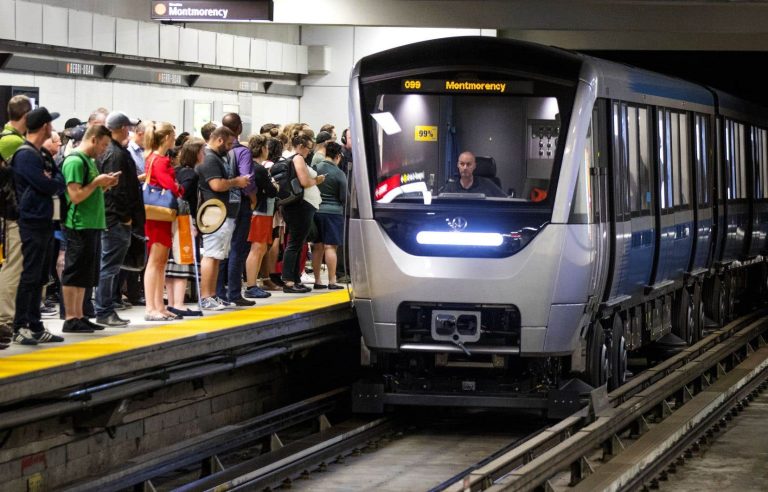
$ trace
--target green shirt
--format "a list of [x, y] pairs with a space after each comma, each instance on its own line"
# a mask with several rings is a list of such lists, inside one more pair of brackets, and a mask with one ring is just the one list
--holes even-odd
[[[66, 196], [68, 208], [65, 227], [76, 230], [93, 229], [101, 230], [106, 229], [105, 208], [103, 191], [101, 187], [97, 187], [85, 200], [76, 205], [72, 204], [68, 190]], [[80, 151], [75, 151], [65, 159], [62, 169], [66, 184], [77, 183], [82, 185], [85, 171], [84, 158], [88, 163], [89, 183], [93, 181], [99, 174], [95, 161]]]
[[7, 162], [9, 162], [11, 158], [16, 151], [24, 142], [24, 137], [8, 122], [3, 129], [3, 133], [11, 132], [12, 134], [4, 136], [0, 139], [0, 156]]

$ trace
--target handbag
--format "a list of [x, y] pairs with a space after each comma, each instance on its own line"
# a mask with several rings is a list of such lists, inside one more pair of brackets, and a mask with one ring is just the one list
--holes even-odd
[[152, 168], [155, 160], [153, 153], [151, 161], [148, 164], [146, 179], [143, 186], [143, 197], [146, 219], [151, 220], [167, 222], [172, 222], [176, 219], [178, 208], [178, 201], [175, 195], [171, 191], [158, 186], [151, 185], [150, 183]]
[[192, 230], [190, 211], [188, 203], [183, 200], [179, 200], [179, 212], [172, 228], [173, 235], [172, 244], [172, 251], [174, 262], [180, 265], [192, 265], [194, 261]]
[[146, 238], [142, 235], [132, 232], [128, 250], [121, 266], [121, 270], [132, 271], [141, 271], [144, 269], [146, 257]]

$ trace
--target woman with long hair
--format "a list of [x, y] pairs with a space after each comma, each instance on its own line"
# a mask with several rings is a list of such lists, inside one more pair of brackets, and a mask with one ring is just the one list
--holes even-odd
[[[190, 212], [193, 222], [197, 214], [198, 200], [198, 176], [194, 169], [199, 164], [203, 162], [204, 156], [205, 141], [198, 138], [189, 138], [182, 145], [178, 153], [179, 165], [175, 168], [176, 180], [184, 190], [183, 198], [189, 203]], [[168, 311], [178, 316], [201, 316], [202, 312], [198, 310], [191, 310], [185, 307], [184, 300], [188, 279], [194, 279], [195, 271], [194, 265], [179, 265], [169, 258], [165, 271], [165, 280], [168, 303]], [[197, 234], [193, 225], [193, 234]]]
[[[172, 313], [167, 310], [163, 302], [164, 274], [169, 252], [172, 245], [172, 223], [147, 219], [145, 223], [145, 233], [148, 239], [147, 243], [148, 257], [144, 278], [146, 304], [145, 321], [167, 321], [181, 318], [181, 316]], [[174, 193], [177, 197], [181, 197], [184, 191], [182, 187], [177, 184], [174, 170], [170, 159], [167, 155], [168, 150], [174, 147], [175, 139], [175, 130], [172, 124], [165, 122], [150, 122], [146, 124], [145, 137], [145, 169], [149, 179], [148, 184], [161, 187]]]
[[290, 165], [294, 166], [296, 176], [304, 190], [303, 199], [283, 207], [283, 215], [289, 237], [283, 261], [282, 279], [286, 286], [282, 290], [286, 293], [306, 293], [312, 289], [301, 284], [300, 271], [300, 253], [309, 233], [313, 220], [314, 215], [321, 203], [321, 196], [317, 185], [321, 184], [324, 180], [325, 176], [317, 174], [315, 170], [308, 166], [305, 159], [311, 151], [314, 145], [311, 135], [298, 130], [294, 135], [292, 139], [293, 148], [296, 153], [293, 157]]

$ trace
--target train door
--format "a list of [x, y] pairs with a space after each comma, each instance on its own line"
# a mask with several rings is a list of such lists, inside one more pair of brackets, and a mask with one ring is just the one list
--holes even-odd
[[619, 102], [613, 102], [611, 112], [612, 116], [613, 200], [615, 222], [614, 243], [614, 265], [612, 283], [611, 298], [642, 294], [644, 287], [649, 284], [652, 272], [656, 231], [655, 219], [653, 213], [651, 138], [652, 120], [649, 107]]
[[768, 160], [766, 154], [768, 150], [768, 131], [762, 128], [752, 127], [750, 140], [751, 144], [752, 167], [752, 182], [750, 188], [753, 195], [750, 201], [752, 209], [750, 214], [751, 220], [751, 240], [748, 253], [748, 257], [754, 257], [764, 252], [766, 248], [766, 236], [768, 232], [768, 203], [766, 199], [768, 180], [767, 172]]
[[594, 178], [591, 182], [593, 215], [592, 221], [595, 225], [595, 246], [594, 273], [590, 287], [598, 296], [602, 300], [607, 300], [609, 276], [611, 259], [611, 218], [609, 196], [609, 170], [610, 162], [608, 148], [607, 102], [599, 99], [592, 114], [592, 119], [588, 134], [585, 152], [585, 162], [591, 162], [593, 167], [591, 173]]
[[714, 239], [713, 233], [714, 229], [712, 204], [713, 200], [713, 175], [714, 169], [713, 148], [711, 128], [711, 116], [697, 113], [694, 117], [694, 133], [693, 137], [694, 153], [693, 159], [695, 172], [695, 190], [694, 198], [696, 202], [695, 215], [696, 231], [694, 249], [694, 253], [690, 270], [695, 272], [708, 266]]
[[660, 107], [657, 112], [657, 133], [658, 165], [660, 209], [659, 253], [657, 270], [654, 280], [655, 284], [670, 280], [680, 280], [689, 267], [693, 244], [693, 221], [691, 175], [690, 126], [688, 113]]

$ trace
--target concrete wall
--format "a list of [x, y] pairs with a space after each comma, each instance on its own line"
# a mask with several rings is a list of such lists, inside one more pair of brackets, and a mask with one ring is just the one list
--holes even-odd
[[349, 126], [348, 103], [348, 85], [350, 72], [360, 58], [373, 53], [410, 43], [436, 38], [475, 35], [496, 35], [495, 31], [476, 29], [441, 29], [331, 26], [303, 26], [301, 32], [301, 44], [307, 46], [330, 46], [330, 70], [328, 74], [303, 76], [301, 82], [304, 87], [304, 94], [300, 102], [300, 120], [308, 123], [315, 129], [326, 123], [335, 124], [339, 135], [342, 129]]

